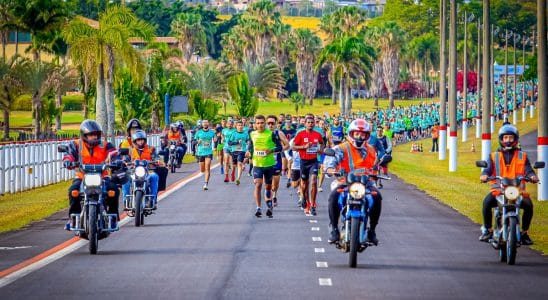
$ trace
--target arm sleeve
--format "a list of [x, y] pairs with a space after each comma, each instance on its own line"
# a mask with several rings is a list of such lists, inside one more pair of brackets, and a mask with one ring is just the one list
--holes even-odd
[[387, 144], [386, 153], [391, 154], [392, 150], [392, 143], [390, 138], [386, 137]]

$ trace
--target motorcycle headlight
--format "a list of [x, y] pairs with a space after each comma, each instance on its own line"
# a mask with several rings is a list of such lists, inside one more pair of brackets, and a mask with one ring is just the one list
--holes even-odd
[[135, 168], [135, 176], [139, 178], [144, 177], [146, 173], [146, 172], [145, 168], [141, 166], [139, 166]]
[[175, 145], [170, 145], [170, 150], [174, 150], [175, 149]]
[[101, 175], [99, 174], [85, 174], [84, 177], [84, 184], [88, 187], [97, 187], [101, 185]]
[[505, 197], [509, 200], [515, 200], [519, 197], [520, 193], [519, 189], [517, 187], [513, 186], [507, 186], [504, 191]]
[[366, 189], [364, 184], [356, 182], [352, 184], [351, 184], [349, 188], [349, 192], [353, 199], [359, 199], [363, 198], [366, 192]]

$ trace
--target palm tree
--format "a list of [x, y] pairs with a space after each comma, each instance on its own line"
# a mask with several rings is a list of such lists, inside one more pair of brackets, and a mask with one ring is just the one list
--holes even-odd
[[13, 28], [14, 17], [11, 12], [12, 6], [12, 1], [1, 1], [0, 4], [0, 41], [2, 45], [2, 58], [6, 61], [6, 46], [8, 42], [9, 32]]
[[171, 28], [172, 32], [178, 40], [178, 44], [182, 54], [185, 63], [189, 63], [193, 55], [199, 50], [202, 56], [207, 55], [206, 34], [202, 21], [201, 15], [194, 13], [181, 13], [172, 21]]
[[[65, 1], [51, 0], [28, 0], [26, 1], [14, 1], [13, 3], [12, 12], [16, 19], [14, 23], [18, 28], [28, 32], [31, 34], [33, 40], [41, 36], [40, 34], [49, 32], [60, 28], [65, 22], [70, 13], [70, 4]], [[36, 61], [40, 59], [40, 43], [33, 43], [30, 48], [34, 59]]]
[[275, 11], [275, 3], [269, 0], [262, 0], [252, 3], [247, 10], [247, 14], [243, 19], [247, 25], [251, 27], [253, 34], [253, 38], [255, 41], [255, 52], [258, 63], [262, 64], [271, 59], [272, 38], [274, 25], [281, 22], [280, 13]]
[[243, 68], [243, 72], [247, 74], [250, 86], [256, 89], [257, 96], [264, 99], [268, 98], [268, 93], [274, 90], [281, 94], [285, 94], [285, 90], [283, 90], [285, 80], [279, 67], [275, 62], [267, 62], [260, 64], [253, 64], [248, 62], [244, 62]]
[[295, 62], [296, 71], [298, 83], [298, 93], [302, 95], [309, 100], [309, 104], [312, 105], [316, 90], [318, 71], [314, 69], [314, 64], [321, 50], [321, 39], [309, 29], [299, 28], [291, 32], [291, 38], [292, 50], [290, 54]]
[[230, 72], [225, 66], [214, 61], [209, 60], [202, 64], [192, 64], [188, 65], [187, 70], [183, 72], [183, 83], [187, 90], [198, 90], [205, 99], [215, 99], [224, 95], [226, 95], [226, 80], [229, 76]]
[[1, 57], [0, 62], [0, 107], [3, 111], [4, 133], [4, 139], [8, 139], [10, 130], [10, 114], [13, 101], [21, 94], [23, 93], [24, 88], [21, 76], [22, 72], [22, 68], [28, 61], [18, 56], [14, 56], [7, 61]]
[[396, 22], [390, 21], [385, 23], [380, 27], [376, 27], [373, 34], [374, 38], [379, 42], [380, 52], [380, 57], [382, 61], [383, 69], [384, 82], [387, 88], [389, 95], [389, 107], [394, 108], [394, 99], [393, 95], [397, 88], [399, 79], [400, 69], [400, 52], [405, 40], [405, 36], [400, 26]]
[[250, 117], [254, 116], [257, 111], [259, 106], [259, 102], [256, 96], [256, 88], [252, 87], [250, 84], [246, 73], [240, 73], [233, 76], [229, 78], [228, 83], [228, 90], [231, 98], [236, 105], [237, 110], [239, 116], [244, 117]]
[[[108, 135], [113, 137], [115, 120], [113, 83], [114, 84], [115, 65], [120, 62], [125, 63], [136, 79], [143, 73], [145, 68], [140, 54], [130, 45], [129, 38], [141, 38], [148, 42], [153, 36], [153, 27], [146, 23], [137, 19], [133, 13], [127, 8], [113, 5], [100, 15], [98, 28], [93, 27], [79, 18], [73, 19], [63, 30], [63, 35], [70, 46], [70, 54], [73, 60], [77, 65], [84, 66], [84, 70], [96, 68], [96, 77], [97, 81], [96, 88], [96, 119]], [[105, 66], [107, 70], [105, 75]]]
[[339, 97], [341, 112], [342, 115], [348, 115], [351, 111], [352, 105], [350, 91], [352, 78], [362, 78], [369, 79], [375, 54], [374, 48], [365, 44], [364, 36], [343, 36], [334, 40], [323, 49], [319, 56], [315, 66], [317, 70], [327, 63], [332, 65], [334, 73], [339, 79]]
[[43, 103], [43, 97], [54, 88], [55, 74], [57, 71], [57, 67], [53, 64], [40, 61], [35, 61], [31, 63], [28, 63], [22, 71], [22, 81], [26, 91], [30, 93], [32, 97], [32, 104], [34, 128], [34, 132], [35, 138], [40, 138], [42, 129], [41, 125], [42, 117], [41, 115]]
[[74, 87], [77, 83], [76, 73], [74, 69], [65, 65], [57, 66], [57, 67], [52, 75], [52, 87], [55, 94], [55, 108], [59, 110], [59, 112], [56, 116], [55, 126], [56, 124], [56, 130], [61, 130], [62, 99], [62, 95], [67, 91]]
[[438, 41], [436, 37], [433, 33], [427, 33], [413, 39], [409, 42], [409, 46], [410, 50], [409, 53], [419, 65], [421, 70], [422, 76], [420, 77], [425, 78], [425, 76], [428, 72], [428, 67], [432, 68], [432, 66], [437, 64], [437, 62], [439, 55]]
[[366, 13], [362, 10], [354, 6], [343, 6], [333, 13], [323, 16], [320, 23], [320, 29], [324, 31], [327, 35], [327, 42], [330, 42], [336, 38], [345, 35], [358, 35], [365, 25], [366, 17]]

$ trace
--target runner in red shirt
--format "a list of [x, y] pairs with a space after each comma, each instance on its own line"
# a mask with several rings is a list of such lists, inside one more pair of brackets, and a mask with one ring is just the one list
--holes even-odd
[[[301, 188], [303, 192], [303, 206], [305, 214], [309, 214], [316, 215], [317, 178], [318, 174], [319, 166], [317, 158], [318, 154], [322, 153], [324, 143], [321, 134], [315, 131], [314, 130], [315, 121], [313, 116], [307, 116], [305, 123], [305, 130], [301, 131], [295, 136], [293, 150], [298, 151], [301, 159], [301, 163], [300, 167], [301, 173]], [[309, 193], [309, 181], [310, 183], [310, 192]]]

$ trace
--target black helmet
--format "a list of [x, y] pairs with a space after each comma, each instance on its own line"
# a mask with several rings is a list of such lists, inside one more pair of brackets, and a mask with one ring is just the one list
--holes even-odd
[[[502, 126], [499, 130], [498, 135], [499, 143], [502, 149], [507, 151], [516, 148], [518, 144], [519, 140], [519, 134], [518, 130], [515, 126], [508, 124]], [[503, 142], [503, 136], [506, 135], [513, 135], [514, 137], [514, 141], [512, 142]]]
[[[81, 137], [85, 144], [86, 143], [89, 147], [93, 147], [98, 145], [101, 143], [102, 129], [101, 127], [96, 121], [87, 119], [82, 122], [80, 128]], [[98, 137], [97, 140], [92, 141], [88, 141], [87, 136], [87, 135], [91, 133], [96, 133]]]
[[139, 139], [144, 139], [146, 145], [147, 140], [147, 136], [145, 132], [146, 131], [141, 130], [137, 130], [132, 136], [132, 141], [134, 145], [137, 145], [136, 142]]
[[127, 124], [126, 129], [128, 136], [129, 136], [131, 128], [143, 129], [142, 128], [140, 121], [138, 119], [132, 118]]

